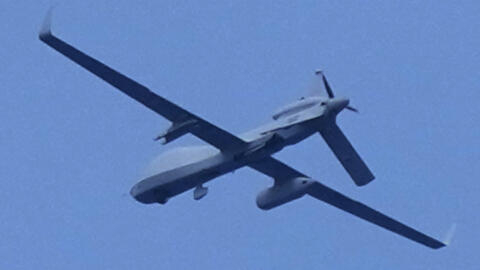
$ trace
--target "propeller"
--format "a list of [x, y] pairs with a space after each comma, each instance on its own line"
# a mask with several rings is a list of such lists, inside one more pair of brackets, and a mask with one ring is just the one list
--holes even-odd
[[[315, 74], [320, 76], [321, 75], [323, 83], [324, 83], [325, 89], [329, 98], [331, 99], [335, 97], [333, 92], [322, 70], [318, 70], [314, 72], [316, 73]], [[355, 108], [349, 105], [345, 107], [345, 108], [351, 111], [358, 113], [359, 111]]]

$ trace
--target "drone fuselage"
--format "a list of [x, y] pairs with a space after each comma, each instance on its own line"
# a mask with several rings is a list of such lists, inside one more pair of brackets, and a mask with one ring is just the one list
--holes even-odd
[[[286, 106], [274, 115], [274, 121], [239, 136], [248, 143], [247, 147], [233, 153], [217, 151], [213, 146], [206, 146], [201, 149], [196, 148], [186, 149], [179, 154], [183, 156], [185, 161], [176, 167], [153, 173], [132, 187], [130, 194], [138, 201], [144, 203], [166, 203], [168, 199], [205, 183], [215, 178], [272, 155], [287, 146], [295, 144], [305, 139], [319, 131], [325, 122], [332, 120], [341, 109], [348, 104], [348, 100], [342, 99], [336, 99], [329, 102], [317, 97], [310, 97]], [[198, 159], [189, 160], [193, 155], [202, 156]], [[168, 157], [160, 162], [169, 162]]]

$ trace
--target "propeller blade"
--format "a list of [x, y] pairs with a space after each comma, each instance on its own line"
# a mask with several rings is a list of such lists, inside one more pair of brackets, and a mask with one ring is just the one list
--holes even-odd
[[326, 92], [327, 92], [329, 98], [334, 98], [334, 95], [332, 90], [323, 72], [324, 71], [318, 70], [314, 73], [317, 75], [321, 75], [322, 76], [322, 80], [324, 84]]
[[344, 107], [349, 110], [354, 112], [359, 113], [359, 112], [356, 108], [349, 106]]
[[334, 95], [332, 90], [324, 74], [322, 72], [322, 79], [325, 86], [325, 88], [329, 97], [330, 98], [334, 98]]

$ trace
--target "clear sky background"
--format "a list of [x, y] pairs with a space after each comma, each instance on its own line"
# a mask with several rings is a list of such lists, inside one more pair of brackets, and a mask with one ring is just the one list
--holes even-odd
[[349, 97], [361, 113], [342, 112], [338, 122], [378, 179], [362, 189], [355, 186], [319, 135], [275, 155], [281, 160], [329, 186], [433, 236], [442, 240], [452, 224], [457, 224], [457, 231], [450, 247], [435, 251], [414, 243], [308, 197], [267, 212], [258, 209], [255, 204], [256, 194], [271, 184], [271, 179], [249, 169], [243, 169], [210, 182], [208, 195], [200, 201], [193, 201], [191, 191], [178, 196], [164, 205], [142, 205], [126, 195], [150, 160], [167, 148], [202, 143], [190, 135], [163, 147], [151, 139], [168, 126], [168, 122], [71, 62], [39, 41], [37, 32], [51, 1], [23, 1], [3, 0], [0, 5], [1, 47], [0, 90], [0, 269], [479, 269], [480, 213], [480, 90], [480, 4], [476, 1], [233, 1], [100, 1], [89, 0], [57, 2], [53, 20], [53, 30], [58, 36], [204, 118], [234, 133], [240, 133], [267, 121], [275, 109], [305, 94], [315, 83], [313, 70], [324, 68], [336, 95]]

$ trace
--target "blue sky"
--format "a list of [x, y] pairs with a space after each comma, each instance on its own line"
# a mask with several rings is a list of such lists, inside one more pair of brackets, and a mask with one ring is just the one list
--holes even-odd
[[230, 131], [240, 133], [267, 121], [275, 109], [307, 93], [315, 82], [313, 70], [324, 68], [336, 95], [349, 97], [361, 113], [342, 112], [337, 121], [378, 178], [366, 187], [357, 188], [318, 135], [275, 155], [280, 159], [327, 185], [433, 236], [443, 238], [452, 224], [457, 224], [457, 232], [451, 246], [437, 251], [430, 250], [308, 197], [268, 212], [258, 210], [254, 201], [257, 193], [271, 184], [271, 179], [245, 168], [209, 183], [210, 193], [200, 201], [193, 201], [190, 191], [173, 199], [164, 206], [139, 204], [126, 194], [148, 162], [165, 149], [202, 142], [188, 136], [165, 147], [153, 142], [152, 138], [168, 126], [168, 122], [125, 96], [38, 41], [37, 32], [51, 1], [3, 1], [0, 10], [1, 49], [0, 134], [0, 175], [2, 182], [0, 193], [0, 268], [6, 269], [305, 269], [475, 269], [480, 263], [477, 250], [480, 224], [480, 127], [479, 92], [480, 64], [480, 4], [476, 1], [439, 2], [435, 1], [239, 1], [233, 2], [201, 1], [57, 1], [52, 30], [62, 38], [193, 112]]

